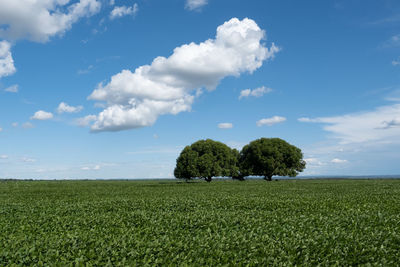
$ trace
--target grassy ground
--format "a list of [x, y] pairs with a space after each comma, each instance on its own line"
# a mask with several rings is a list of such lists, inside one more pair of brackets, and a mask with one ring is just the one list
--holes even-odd
[[400, 265], [400, 180], [291, 180], [275, 182], [257, 181], [229, 181], [188, 183], [173, 181], [22, 181], [0, 182], [0, 265], [82, 264], [87, 265], [187, 265], [293, 265], [297, 264], [314, 265], [347, 265], [366, 264], [390, 266]]

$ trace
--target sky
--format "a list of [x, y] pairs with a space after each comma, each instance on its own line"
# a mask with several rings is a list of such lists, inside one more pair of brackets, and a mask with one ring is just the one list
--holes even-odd
[[168, 0], [0, 0], [0, 178], [53, 179], [172, 178], [176, 160], [181, 150], [197, 140], [211, 138], [238, 149], [258, 138], [279, 137], [302, 149], [308, 168], [300, 175], [400, 175], [400, 67], [400, 2], [396, 0], [306, 0]]

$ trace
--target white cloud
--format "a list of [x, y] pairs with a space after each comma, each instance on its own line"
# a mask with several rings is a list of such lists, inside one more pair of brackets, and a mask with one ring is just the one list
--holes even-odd
[[24, 122], [26, 123], [22, 124], [22, 128], [27, 129], [33, 128], [35, 126], [33, 124], [29, 122]]
[[12, 125], [12, 127], [18, 127], [19, 123], [18, 125], [18, 122], [14, 122], [10, 125]]
[[396, 59], [392, 61], [392, 65], [395, 66], [400, 65], [400, 58], [399, 58], [397, 59]]
[[[0, 39], [15, 41], [19, 39], [26, 39], [37, 42], [47, 42], [51, 36], [61, 35], [71, 28], [73, 24], [83, 17], [89, 17], [99, 12], [102, 4], [96, 0], [83, 0], [70, 4], [70, 0], [0, 0]], [[11, 75], [16, 72], [16, 70], [10, 49], [11, 45], [6, 41], [0, 41], [0, 77]]]
[[251, 73], [260, 68], [265, 60], [273, 58], [280, 49], [273, 44], [269, 49], [261, 42], [265, 38], [265, 34], [252, 19], [241, 19], [233, 18], [217, 28], [216, 38], [207, 40], [199, 44], [191, 43], [175, 48], [173, 53], [169, 58], [161, 57], [155, 58], [151, 65], [146, 65], [139, 67], [133, 72], [129, 70], [124, 70], [113, 76], [108, 84], [99, 84], [88, 98], [92, 100], [103, 101], [107, 102], [107, 108], [98, 114], [95, 122], [91, 126], [91, 131], [116, 131], [153, 125], [159, 116], [165, 114], [177, 114], [181, 112], [190, 110], [195, 97], [192, 92], [198, 92], [199, 88], [205, 87], [209, 90], [214, 90], [221, 80], [227, 76], [238, 76], [245, 71]]
[[4, 131], [3, 130], [0, 126], [0, 132]]
[[70, 106], [66, 103], [65, 102], [61, 102], [58, 107], [57, 110], [58, 113], [76, 113], [80, 112], [83, 108], [82, 106]]
[[19, 91], [19, 87], [16, 83], [15, 85], [13, 85], [3, 90], [6, 92], [15, 93], [17, 93]]
[[339, 116], [329, 117], [321, 117], [312, 119], [308, 118], [302, 118], [298, 120], [304, 122], [322, 123], [328, 125], [323, 127], [324, 130], [333, 133], [333, 137], [338, 138], [341, 144], [358, 143], [374, 141], [398, 142], [400, 134], [400, 104], [394, 104], [392, 105], [382, 106], [371, 111], [367, 111]]
[[31, 158], [27, 157], [22, 157], [21, 159], [23, 162], [30, 163], [36, 162], [36, 159]]
[[120, 18], [124, 16], [130, 15], [135, 16], [138, 11], [139, 10], [138, 5], [136, 2], [134, 5], [130, 7], [124, 6], [118, 6], [113, 9], [110, 14], [110, 19], [113, 19]]
[[317, 166], [321, 166], [325, 164], [322, 162], [317, 158], [305, 158], [304, 161], [306, 161], [307, 165]]
[[208, 4], [208, 0], [186, 0], [185, 8], [189, 10], [198, 10], [202, 7]]
[[[11, 75], [16, 72], [16, 70], [10, 49], [11, 49], [11, 45], [9, 42], [5, 41], [0, 41], [0, 78], [3, 77]], [[0, 19], [0, 34], [1, 32], [1, 17]], [[0, 12], [0, 18], [1, 16], [1, 10]]]
[[400, 89], [396, 89], [392, 91], [388, 94], [386, 96], [384, 99], [387, 101], [398, 102], [400, 102]]
[[335, 158], [331, 160], [332, 163], [341, 164], [349, 162], [348, 161], [343, 159]]
[[298, 121], [301, 122], [319, 122], [317, 121], [314, 119], [313, 119], [306, 117], [305, 117], [298, 118]]
[[390, 38], [383, 42], [379, 45], [379, 48], [384, 48], [384, 49], [388, 48], [392, 48], [399, 47], [400, 45], [400, 34], [397, 34], [390, 37]]
[[97, 120], [97, 116], [95, 115], [89, 115], [87, 116], [86, 116], [82, 118], [80, 118], [76, 120], [76, 124], [81, 127], [85, 127], [89, 125], [92, 122]]
[[286, 118], [284, 117], [278, 116], [274, 116], [270, 118], [265, 118], [260, 120], [256, 122], [257, 126], [265, 126], [263, 125], [271, 126], [275, 124], [280, 123], [286, 121]]
[[114, 4], [115, 6], [115, 0], [110, 0], [109, 3], [109, 5], [113, 6]]
[[400, 21], [400, 14], [395, 14], [395, 15], [388, 17], [383, 18], [375, 21], [373, 21], [370, 23], [368, 24], [373, 25], [377, 25], [388, 24], [395, 23], [399, 21]]
[[252, 90], [250, 89], [246, 89], [241, 91], [240, 94], [239, 99], [243, 99], [242, 98], [251, 96], [253, 97], [257, 97], [257, 98], [262, 96], [265, 94], [269, 93], [273, 91], [271, 88], [268, 88], [264, 86], [260, 87]]
[[96, 165], [92, 166], [87, 166], [81, 167], [81, 170], [89, 171], [90, 170], [100, 170], [101, 168], [101, 166], [99, 165]]
[[30, 119], [33, 120], [48, 120], [53, 118], [53, 114], [52, 113], [41, 110], [40, 110], [36, 112], [35, 113]]
[[81, 18], [91, 16], [99, 12], [101, 7], [100, 1], [94, 0], [81, 0], [72, 4], [67, 0], [15, 0], [1, 0], [0, 3], [0, 29], [0, 38], [9, 40], [26, 39], [38, 42], [44, 42], [48, 41], [50, 37], [64, 33], [71, 28], [72, 24], [76, 22]]
[[384, 121], [383, 123], [383, 127], [381, 128], [386, 129], [396, 127], [400, 127], [400, 118], [395, 118], [395, 119], [388, 121]]
[[0, 155], [0, 159], [8, 159], [9, 158], [8, 155]]
[[86, 69], [81, 69], [77, 71], [78, 76], [79, 75], [82, 75], [90, 73], [94, 66], [93, 65], [89, 65]]
[[229, 129], [233, 128], [233, 124], [231, 123], [219, 123], [218, 126], [218, 128], [223, 129]]

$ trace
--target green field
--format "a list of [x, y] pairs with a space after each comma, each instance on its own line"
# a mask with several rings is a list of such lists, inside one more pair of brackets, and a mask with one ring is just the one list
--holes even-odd
[[276, 182], [254, 181], [222, 181], [185, 183], [180, 181], [16, 181], [0, 182], [0, 265], [67, 265], [167, 265], [300, 265], [346, 265], [367, 264], [389, 266], [400, 266], [400, 180], [378, 180], [288, 180]]

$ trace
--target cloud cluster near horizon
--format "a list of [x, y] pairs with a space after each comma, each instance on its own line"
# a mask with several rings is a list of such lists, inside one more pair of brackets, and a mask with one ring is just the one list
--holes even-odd
[[308, 117], [299, 118], [297, 121], [309, 123], [318, 123], [327, 124], [323, 129], [334, 134], [334, 137], [338, 139], [341, 144], [359, 143], [375, 141], [380, 141], [388, 143], [397, 142], [400, 135], [400, 104], [396, 103], [396, 104], [378, 107], [374, 110], [339, 116], [329, 117], [307, 118]]
[[139, 66], [135, 71], [125, 70], [111, 77], [111, 81], [106, 84], [101, 83], [87, 99], [105, 102], [106, 108], [97, 115], [89, 115], [87, 121], [84, 117], [81, 122], [95, 121], [91, 126], [91, 131], [95, 132], [104, 131], [117, 131], [138, 128], [153, 125], [159, 116], [165, 114], [177, 114], [181, 112], [190, 110], [195, 97], [196, 90], [203, 88], [214, 90], [222, 79], [228, 76], [238, 76], [242, 73], [247, 72], [251, 73], [260, 68], [265, 60], [272, 59], [280, 49], [272, 43], [270, 49], [261, 41], [265, 39], [265, 31], [259, 28], [255, 21], [247, 18], [241, 20], [233, 18], [217, 28], [216, 38], [207, 40], [199, 44], [193, 43], [183, 45], [174, 49], [173, 54], [167, 58], [161, 56], [154, 59], [150, 65]]

